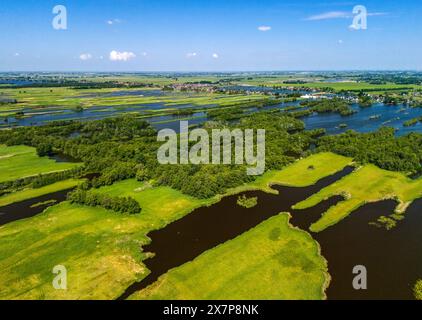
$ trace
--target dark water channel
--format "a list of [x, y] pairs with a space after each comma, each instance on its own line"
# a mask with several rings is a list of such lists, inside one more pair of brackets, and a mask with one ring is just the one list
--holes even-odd
[[[58, 203], [65, 201], [67, 197], [67, 193], [74, 189], [74, 188], [73, 188], [51, 193], [45, 195], [30, 199], [18, 202], [16, 202], [6, 206], [0, 207], [0, 226], [11, 222], [32, 217], [41, 213], [47, 208]], [[76, 163], [80, 161], [67, 155], [61, 153], [49, 156], [49, 158], [59, 163], [71, 162]], [[81, 177], [90, 180], [99, 175], [95, 173], [91, 173]]]
[[[395, 201], [386, 201], [364, 206], [336, 225], [312, 236], [320, 243], [323, 256], [327, 259], [332, 280], [327, 292], [328, 299], [412, 299], [412, 287], [418, 278], [422, 278], [422, 244], [420, 235], [422, 230], [422, 200], [418, 200], [408, 209], [407, 216], [395, 229], [389, 231], [368, 225], [380, 216], [394, 213]], [[301, 201], [350, 173], [354, 169], [349, 167], [341, 172], [323, 179], [312, 186], [304, 188], [273, 186], [279, 193], [278, 195], [268, 194], [260, 191], [244, 192], [249, 197], [258, 197], [258, 205], [250, 210], [236, 205], [238, 195], [226, 197], [212, 206], [199, 208], [184, 218], [169, 225], [163, 229], [149, 233], [152, 242], [142, 249], [146, 252], [153, 252], [154, 256], [144, 261], [151, 273], [143, 280], [130, 286], [119, 299], [123, 299], [155, 282], [159, 277], [168, 271], [194, 259], [207, 250], [234, 238], [280, 212], [291, 212], [293, 225], [305, 230], [329, 208], [343, 199], [339, 197], [333, 197], [312, 208], [300, 211], [292, 210], [291, 206]], [[368, 289], [364, 291], [357, 291], [352, 288], [353, 275], [352, 270], [355, 265], [364, 265], [368, 272]]]
[[[41, 213], [47, 208], [58, 203], [66, 200], [67, 193], [73, 189], [73, 188], [64, 190], [52, 193], [31, 199], [19, 202], [14, 203], [6, 206], [0, 207], [0, 226], [11, 222], [32, 217]], [[49, 202], [53, 200], [55, 202]]]
[[170, 224], [161, 230], [151, 232], [148, 236], [152, 239], [151, 243], [142, 249], [146, 252], [152, 252], [156, 256], [143, 261], [151, 272], [149, 276], [140, 282], [132, 285], [121, 298], [124, 298], [156, 281], [159, 277], [171, 269], [192, 260], [204, 252], [216, 246], [234, 238], [280, 212], [289, 211], [292, 205], [308, 197], [353, 171], [353, 167], [347, 167], [342, 171], [319, 181], [315, 185], [304, 188], [296, 188], [275, 186], [274, 189], [280, 191], [278, 195], [270, 194], [260, 191], [245, 192], [248, 197], [258, 197], [258, 205], [250, 210], [237, 205], [238, 195], [226, 197], [219, 202], [209, 207], [200, 207], [182, 219]]
[[[328, 299], [413, 299], [412, 288], [418, 279], [422, 279], [422, 244], [421, 240], [422, 226], [422, 198], [412, 204], [406, 213], [406, 218], [397, 224], [397, 227], [390, 230], [369, 225], [381, 216], [393, 213], [397, 203], [391, 200], [368, 204], [355, 211], [348, 217], [334, 226], [319, 233], [312, 233], [313, 238], [321, 245], [322, 255], [327, 259], [332, 280], [327, 292]], [[293, 211], [292, 224], [305, 230], [319, 218], [321, 212], [325, 211], [331, 202], [341, 201], [341, 197], [335, 197], [319, 205], [321, 208], [313, 208], [300, 211]], [[353, 290], [352, 281], [355, 276], [352, 272], [353, 266], [362, 265], [367, 268], [368, 290]]]
[[[23, 219], [33, 217], [41, 213], [49, 207], [64, 201], [67, 199], [67, 194], [75, 188], [70, 188], [61, 191], [50, 193], [45, 195], [30, 199], [18, 202], [16, 202], [6, 206], [0, 207], [0, 226], [9, 223]], [[79, 178], [83, 179], [91, 180], [100, 176], [100, 173], [89, 173]], [[57, 157], [61, 157], [58, 154]]]

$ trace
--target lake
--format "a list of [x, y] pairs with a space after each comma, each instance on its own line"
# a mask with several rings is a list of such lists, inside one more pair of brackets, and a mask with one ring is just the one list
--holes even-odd
[[[422, 116], [422, 108], [412, 108], [401, 105], [393, 106], [381, 104], [376, 104], [371, 107], [366, 108], [362, 108], [355, 104], [351, 107], [358, 112], [350, 116], [343, 117], [338, 114], [329, 113], [325, 114], [316, 114], [301, 119], [305, 124], [307, 129], [325, 128], [328, 134], [338, 134], [351, 129], [360, 132], [369, 132], [374, 131], [383, 126], [389, 126], [395, 128], [397, 131], [397, 135], [404, 135], [411, 132], [422, 132], [422, 124], [420, 123], [410, 127], [404, 127], [403, 123], [411, 119]], [[340, 124], [346, 124], [347, 128], [340, 128]]]

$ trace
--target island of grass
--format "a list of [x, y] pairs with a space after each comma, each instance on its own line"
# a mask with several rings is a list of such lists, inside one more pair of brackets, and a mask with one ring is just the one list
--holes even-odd
[[243, 196], [239, 196], [237, 200], [237, 205], [248, 209], [256, 206], [258, 202], [258, 197], [251, 197], [249, 198], [245, 196], [247, 195], [241, 195]]
[[288, 214], [281, 214], [271, 218], [249, 231], [232, 240], [227, 242], [204, 253], [192, 261], [170, 271], [164, 275], [155, 283], [149, 287], [135, 294], [130, 298], [144, 300], [148, 299], [183, 300], [189, 299], [198, 300], [210, 299], [215, 300], [237, 299], [242, 300], [260, 300], [267, 299], [288, 300], [295, 299], [310, 300], [325, 299], [324, 291], [329, 281], [326, 261], [320, 254], [319, 246], [307, 232], [290, 227]]
[[396, 214], [403, 214], [411, 203], [422, 196], [422, 178], [415, 180], [410, 179], [401, 173], [383, 170], [373, 165], [364, 165], [356, 171], [337, 182], [325, 188], [302, 202], [295, 205], [293, 209], [304, 209], [312, 207], [324, 200], [336, 195], [343, 195], [345, 200], [330, 208], [318, 221], [311, 225], [310, 230], [314, 232], [319, 232], [337, 223], [346, 217], [354, 211], [367, 203], [380, 201], [388, 199], [393, 199], [397, 201], [398, 205], [396, 209]]
[[35, 148], [24, 146], [14, 146], [12, 147], [0, 145], [0, 182], [13, 181], [17, 179], [49, 173], [62, 171], [74, 168], [82, 164], [72, 163], [64, 163], [66, 162], [59, 163], [47, 157], [39, 157], [36, 152]]

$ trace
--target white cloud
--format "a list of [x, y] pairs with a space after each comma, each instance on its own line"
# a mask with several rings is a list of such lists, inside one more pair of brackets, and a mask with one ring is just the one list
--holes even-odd
[[348, 12], [340, 11], [330, 11], [332, 12], [327, 12], [320, 14], [311, 16], [305, 19], [305, 20], [312, 21], [324, 20], [333, 19], [344, 18], [348, 18], [352, 17], [352, 14]]
[[195, 52], [190, 52], [192, 53], [187, 53], [186, 56], [188, 58], [193, 58], [197, 56], [198, 54]]
[[338, 44], [340, 44], [340, 45], [344, 43], [344, 41], [342, 40], [338, 40]]
[[121, 23], [121, 20], [119, 19], [109, 19], [111, 20], [107, 20], [106, 22], [108, 25], [112, 25]]
[[89, 53], [83, 53], [79, 56], [80, 60], [82, 60], [84, 61], [92, 59], [92, 55]]
[[212, 54], [212, 56], [214, 59], [218, 59], [219, 57], [220, 56], [216, 53]]
[[259, 31], [266, 32], [271, 30], [273, 28], [270, 26], [259, 26], [258, 29]]
[[[353, 18], [353, 16], [352, 12], [340, 11], [329, 11], [331, 12], [327, 12], [316, 15], [310, 16], [304, 20], [311, 21], [327, 20], [331, 19], [348, 18]], [[386, 12], [377, 12], [369, 13], [368, 11], [367, 16], [381, 16], [388, 15], [388, 13]]]
[[20, 55], [20, 53], [15, 53], [14, 55], [15, 57], [19, 57]]
[[140, 54], [144, 57], [147, 57], [148, 55], [148, 53], [147, 52], [143, 52]]
[[112, 61], [127, 61], [136, 57], [136, 55], [132, 52], [119, 52], [114, 50], [110, 52], [109, 59]]

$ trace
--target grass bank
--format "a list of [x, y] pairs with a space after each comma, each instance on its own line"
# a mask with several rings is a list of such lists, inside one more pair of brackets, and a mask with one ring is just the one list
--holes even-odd
[[67, 180], [61, 181], [40, 188], [34, 189], [31, 188], [5, 195], [0, 198], [0, 207], [7, 206], [7, 205], [35, 198], [52, 193], [68, 189], [75, 187], [84, 180], [72, 179]]
[[316, 205], [324, 200], [336, 195], [342, 195], [347, 199], [330, 208], [310, 229], [314, 232], [319, 232], [337, 223], [346, 217], [354, 211], [367, 203], [380, 201], [387, 199], [395, 199], [399, 203], [396, 210], [397, 213], [403, 214], [412, 201], [422, 196], [422, 179], [413, 180], [400, 173], [383, 170], [373, 165], [365, 165], [351, 174], [345, 177], [339, 181], [327, 187], [300, 203], [294, 206], [294, 209], [304, 209], [312, 207]]
[[[101, 188], [96, 191], [116, 196], [131, 196], [139, 202], [143, 210], [140, 215], [131, 216], [117, 214], [103, 209], [74, 205], [65, 202], [50, 208], [42, 214], [32, 218], [8, 224], [0, 228], [0, 286], [7, 289], [0, 291], [0, 299], [115, 299], [133, 282], [142, 280], [149, 272], [141, 262], [146, 258], [140, 247], [150, 241], [146, 236], [150, 231], [159, 229], [191, 212], [197, 207], [209, 205], [217, 201], [218, 197], [202, 200], [185, 195], [168, 187], [152, 187], [147, 183], [139, 182], [132, 179]], [[210, 255], [218, 260], [223, 260], [219, 255], [236, 257], [244, 263], [243, 274], [232, 274], [248, 281], [263, 275], [266, 284], [271, 279], [280, 284], [274, 294], [278, 298], [318, 299], [323, 297], [322, 288], [326, 277], [321, 258], [316, 252], [315, 243], [303, 232], [289, 229], [287, 216], [282, 215], [240, 238], [240, 242], [229, 243], [227, 249], [215, 248], [216, 252]], [[310, 185], [324, 177], [335, 173], [351, 163], [351, 159], [328, 153], [321, 153], [299, 161], [280, 171], [268, 172], [253, 183], [235, 189], [230, 192], [258, 189], [273, 191], [269, 186], [275, 183], [296, 186]], [[54, 290], [51, 284], [53, 277], [52, 268], [60, 263], [68, 268], [68, 291]], [[212, 297], [221, 298], [223, 285], [236, 282], [229, 272], [215, 283], [221, 286], [215, 290]], [[197, 279], [217, 276], [197, 268]], [[258, 284], [256, 296], [250, 298], [264, 297], [265, 287]], [[258, 251], [261, 246], [269, 261], [254, 260], [260, 255]], [[268, 270], [282, 270], [271, 278]], [[239, 297], [248, 293], [239, 290]], [[268, 239], [272, 230], [274, 240]], [[228, 268], [226, 264], [214, 268]], [[252, 281], [246, 286], [252, 289]]]
[[59, 163], [47, 157], [39, 157], [36, 152], [35, 148], [24, 146], [13, 146], [11, 147], [0, 145], [0, 182], [11, 181], [21, 178], [42, 174], [67, 170], [80, 165], [76, 163]]
[[276, 299], [282, 300], [297, 299], [317, 300], [325, 298], [324, 290], [329, 278], [326, 261], [320, 254], [318, 245], [308, 233], [291, 227], [288, 222], [289, 214], [281, 214], [268, 220], [236, 238], [206, 252], [194, 260], [170, 271], [164, 275], [155, 283], [149, 287], [133, 295], [130, 299], [171, 299], [181, 300], [192, 299], [196, 300], [245, 299], [259, 300]]
[[[208, 201], [200, 200], [186, 196], [177, 191], [165, 187], [136, 191], [144, 188], [143, 184], [131, 179], [110, 187], [105, 187], [101, 192], [117, 193], [121, 196], [134, 196], [141, 204], [143, 210], [140, 215], [123, 215], [102, 209], [76, 205], [65, 202], [47, 209], [44, 213], [35, 217], [5, 225], [0, 228], [0, 299], [115, 299], [131, 284], [144, 278], [149, 272], [141, 262], [145, 257], [140, 248], [150, 240], [145, 236], [150, 231], [164, 227], [167, 223], [176, 220], [199, 206], [207, 205]], [[56, 290], [52, 287], [53, 274], [52, 270], [55, 265], [64, 265], [68, 271], [68, 291]]]
[[327, 152], [325, 153], [318, 153], [297, 161], [281, 170], [275, 170], [266, 172], [265, 174], [259, 177], [253, 182], [234, 188], [229, 191], [230, 194], [234, 194], [245, 191], [256, 190], [273, 193], [277, 191], [271, 189], [271, 185], [280, 185], [296, 187], [306, 187], [314, 184], [323, 178], [334, 174], [342, 170], [347, 166], [352, 164], [353, 159]]

